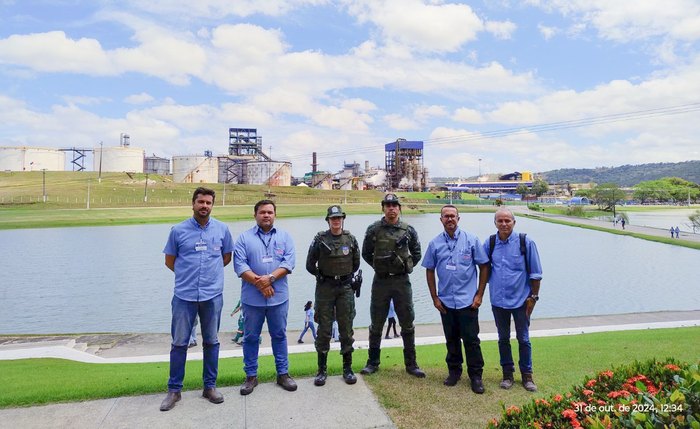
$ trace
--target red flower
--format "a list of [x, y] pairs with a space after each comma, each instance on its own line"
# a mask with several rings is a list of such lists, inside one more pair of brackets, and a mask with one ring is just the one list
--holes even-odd
[[680, 371], [680, 367], [674, 364], [668, 364], [664, 366], [664, 367], [672, 371]]
[[535, 402], [535, 404], [539, 405], [539, 404], [547, 406], [551, 406], [550, 405], [545, 399], [536, 399]]
[[509, 415], [516, 414], [520, 412], [520, 410], [518, 406], [512, 405], [506, 409], [506, 414]]
[[569, 419], [575, 419], [577, 416], [576, 412], [574, 410], [570, 409], [565, 409], [567, 410], [562, 411], [562, 416]]
[[580, 428], [582, 427], [579, 421], [575, 418], [571, 419], [571, 424], [573, 428]]
[[592, 390], [584, 389], [582, 392], [584, 395], [589, 396], [593, 395], [594, 393]]
[[602, 406], [606, 405], [606, 402], [602, 400], [599, 400], [597, 401], [598, 405]]
[[590, 387], [588, 388], [595, 386], [595, 385], [597, 382], [597, 380], [595, 379], [591, 379], [586, 383], [586, 387]]
[[491, 418], [490, 424], [494, 426], [498, 426], [498, 420], [494, 418], [492, 420]]
[[563, 399], [562, 395], [558, 394], [554, 396], [553, 399], [555, 402], [559, 402]]
[[603, 377], [604, 376], [608, 378], [612, 378], [613, 376], [613, 372], [609, 370], [605, 371], [604, 371], [599, 374], [599, 377]]

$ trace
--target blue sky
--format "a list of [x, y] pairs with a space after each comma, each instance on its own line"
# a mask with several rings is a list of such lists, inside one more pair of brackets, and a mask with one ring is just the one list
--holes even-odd
[[272, 158], [292, 161], [294, 176], [310, 170], [311, 152], [317, 151], [321, 170], [337, 171], [344, 160], [383, 166], [383, 145], [398, 138], [425, 141], [425, 163], [432, 176], [474, 176], [477, 172], [496, 173], [605, 166], [700, 159], [700, 3], [694, 0], [545, 0], [464, 2], [403, 0], [240, 0], [26, 1], [0, 0], [0, 146], [86, 147], [118, 145], [120, 133], [129, 133], [132, 145], [161, 156], [227, 152], [229, 127], [256, 128]]

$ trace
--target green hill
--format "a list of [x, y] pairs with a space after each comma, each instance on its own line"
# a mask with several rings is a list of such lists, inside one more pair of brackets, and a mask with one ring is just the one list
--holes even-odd
[[667, 177], [678, 177], [696, 183], [700, 183], [700, 161], [695, 160], [676, 163], [653, 163], [637, 165], [625, 165], [617, 167], [599, 167], [591, 169], [559, 169], [540, 173], [547, 182], [552, 183], [568, 182], [573, 183], [615, 183], [624, 187], [631, 187], [642, 181], [655, 180]]

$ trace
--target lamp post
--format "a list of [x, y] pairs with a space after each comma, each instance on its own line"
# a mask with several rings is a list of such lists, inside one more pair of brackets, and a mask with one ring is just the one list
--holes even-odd
[[90, 208], [90, 189], [91, 181], [92, 180], [88, 179], [87, 197], [86, 209], [89, 210]]
[[222, 206], [225, 206], [226, 200], [226, 191], [227, 177], [226, 177], [223, 184], [223, 195]]
[[146, 173], [145, 185], [144, 190], [144, 203], [148, 202], [147, 201], [147, 195], [148, 177], [148, 173]]
[[478, 175], [477, 179], [478, 183], [478, 196], [480, 199], [481, 181], [481, 163], [482, 159], [480, 158], [478, 158]]
[[100, 146], [100, 151], [99, 168], [98, 179], [98, 183], [101, 183], [102, 162], [103, 148], [103, 142], [101, 141], [99, 142]]
[[46, 170], [44, 167], [42, 170], [42, 183], [43, 197], [43, 201], [45, 204], [47, 200], [46, 189], [46, 182], [45, 178], [46, 174]]

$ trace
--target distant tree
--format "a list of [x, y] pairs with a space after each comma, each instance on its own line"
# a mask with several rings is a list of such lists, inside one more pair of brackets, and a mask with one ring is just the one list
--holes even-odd
[[539, 197], [545, 194], [549, 189], [547, 182], [541, 179], [535, 179], [533, 182], [532, 189], [532, 193]]
[[612, 211], [614, 217], [616, 214], [616, 205], [625, 198], [625, 194], [616, 183], [605, 183], [594, 187], [595, 194], [595, 198], [599, 208], [606, 211]]
[[588, 200], [594, 200], [595, 198], [595, 193], [594, 189], [578, 189], [580, 190], [576, 190], [574, 196], [579, 197], [586, 197], [590, 199]]
[[522, 196], [523, 201], [530, 192], [530, 190], [527, 185], [520, 183], [517, 187], [515, 192], [520, 195]]
[[700, 229], [700, 210], [696, 210], [695, 212], [688, 216], [688, 217], [690, 221], [690, 225], [693, 229], [694, 234], [697, 229]]

